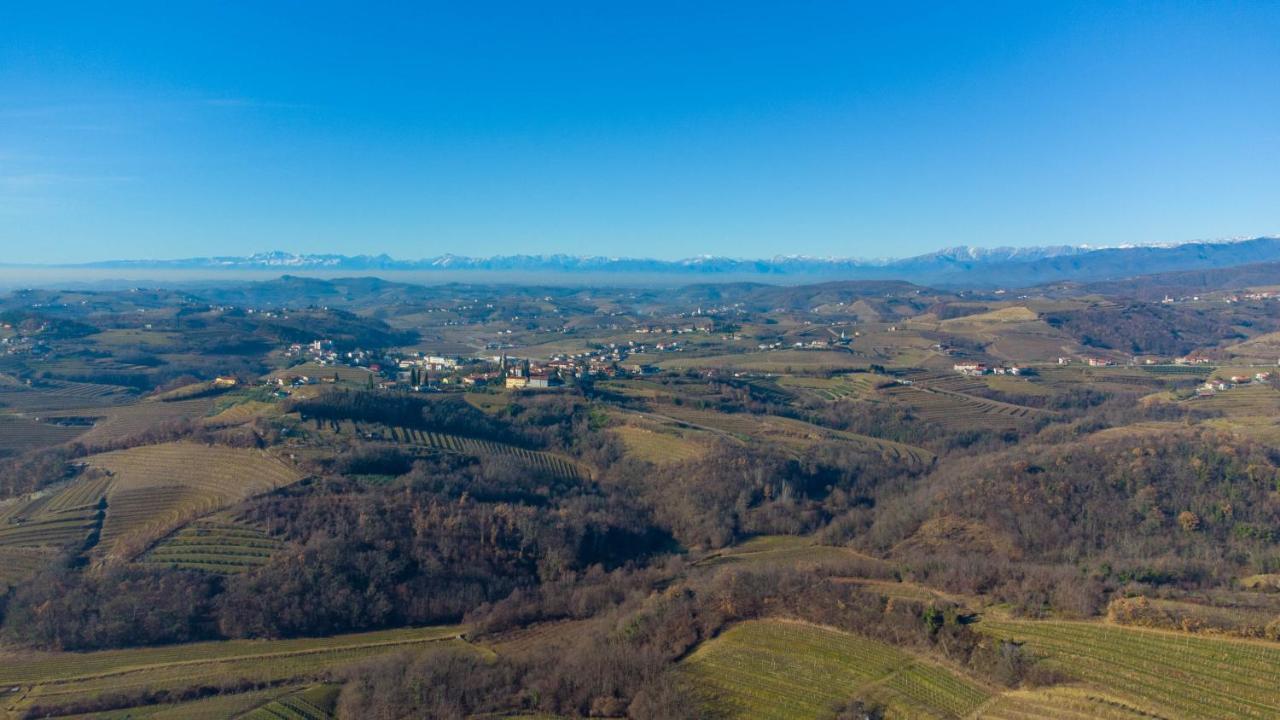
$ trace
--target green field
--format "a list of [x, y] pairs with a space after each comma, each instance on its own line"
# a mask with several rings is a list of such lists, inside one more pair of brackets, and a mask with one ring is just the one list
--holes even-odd
[[1086, 687], [1068, 686], [1056, 686], [1037, 690], [1018, 690], [1005, 693], [973, 715], [974, 720], [1032, 720], [1038, 718], [1050, 718], [1054, 720], [1134, 720], [1149, 719], [1154, 716], [1121, 698]]
[[833, 705], [856, 697], [871, 698], [887, 705], [898, 716], [961, 718], [974, 711], [991, 696], [991, 692], [954, 671], [918, 659], [894, 647], [845, 632], [795, 622], [777, 621], [750, 621], [735, 626], [700, 647], [684, 661], [680, 669], [689, 684], [711, 710], [729, 717], [785, 720], [818, 718], [830, 713]]
[[1046, 663], [1072, 677], [1121, 696], [1164, 717], [1224, 720], [1280, 717], [1280, 694], [1276, 683], [1280, 673], [1280, 644], [1208, 638], [1194, 635], [1105, 625], [1093, 622], [1045, 621], [1012, 621], [989, 618], [978, 624], [979, 630], [994, 636], [1026, 643], [1027, 649], [1044, 657]]

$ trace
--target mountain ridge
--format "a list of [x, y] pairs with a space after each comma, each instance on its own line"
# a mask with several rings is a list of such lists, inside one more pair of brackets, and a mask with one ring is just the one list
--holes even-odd
[[1255, 238], [1104, 247], [1072, 245], [984, 248], [960, 245], [910, 257], [870, 259], [832, 256], [782, 255], [755, 259], [705, 255], [673, 260], [619, 256], [552, 254], [523, 254], [480, 257], [446, 254], [414, 260], [396, 259], [388, 255], [299, 254], [276, 250], [245, 256], [221, 256], [160, 260], [113, 260], [85, 263], [38, 266], [99, 269], [218, 270], [413, 271], [463, 271], [641, 273], [701, 276], [724, 275], [803, 279], [900, 279], [915, 282], [961, 286], [1010, 285], [1024, 286], [1062, 280], [1097, 282], [1154, 273], [1212, 269], [1246, 264], [1280, 261], [1280, 237], [1263, 236]]

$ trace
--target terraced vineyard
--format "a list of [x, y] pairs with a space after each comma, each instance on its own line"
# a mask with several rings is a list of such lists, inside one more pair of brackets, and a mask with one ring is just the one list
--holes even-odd
[[101, 384], [55, 381], [43, 381], [38, 385], [31, 386], [11, 381], [0, 384], [0, 405], [24, 411], [54, 410], [84, 407], [102, 407], [129, 401], [135, 396], [132, 390], [118, 386]]
[[297, 472], [279, 460], [261, 451], [179, 442], [133, 448], [87, 457], [84, 462], [112, 473], [113, 481], [107, 495], [108, 508], [102, 531], [100, 548], [106, 552], [158, 538], [191, 519], [211, 513], [245, 498], [293, 483], [300, 477]]
[[252, 400], [246, 402], [238, 403], [204, 419], [204, 425], [211, 427], [228, 427], [250, 422], [259, 416], [274, 416], [279, 414], [278, 407], [272, 403], [262, 401]]
[[56, 557], [58, 553], [68, 549], [78, 550], [101, 526], [103, 515], [100, 504], [109, 484], [109, 478], [98, 478], [70, 484], [64, 488], [45, 491], [29, 497], [0, 505], [0, 586], [15, 583], [27, 577]]
[[331, 637], [270, 641], [221, 641], [162, 647], [80, 653], [52, 653], [0, 654], [0, 686], [21, 688], [23, 692], [11, 693], [5, 701], [13, 714], [35, 705], [52, 706], [66, 705], [109, 692], [125, 693], [145, 689], [179, 692], [187, 688], [231, 686], [245, 679], [258, 683], [286, 683], [319, 679], [329, 673], [371, 657], [399, 652], [432, 643], [452, 643], [464, 648], [471, 647], [458, 638], [463, 630], [457, 625], [384, 631]]
[[1280, 717], [1280, 698], [1275, 679], [1280, 676], [1280, 644], [1227, 640], [1085, 622], [1051, 621], [1012, 621], [989, 618], [978, 624], [979, 630], [994, 636], [1026, 643], [1027, 649], [1046, 658], [1048, 664], [1071, 676], [1115, 694], [1165, 717], [1224, 720]]
[[257, 708], [243, 716], [243, 720], [326, 720], [332, 717], [332, 712], [340, 689], [339, 685], [316, 685], [283, 696]]
[[659, 412], [664, 416], [699, 427], [711, 428], [745, 441], [751, 438], [762, 438], [798, 447], [807, 447], [818, 442], [835, 440], [849, 442], [869, 452], [878, 453], [915, 467], [928, 467], [936, 457], [927, 450], [909, 445], [858, 434], [833, 430], [797, 420], [775, 416], [761, 416], [744, 413], [722, 413], [674, 405], [661, 405]]
[[475, 456], [488, 455], [508, 456], [518, 458], [532, 466], [563, 477], [575, 478], [583, 475], [578, 465], [567, 458], [551, 453], [527, 449], [503, 443], [404, 427], [377, 425], [357, 425], [349, 421], [343, 421], [337, 425], [341, 432], [361, 434], [398, 443], [416, 445], [434, 450]]
[[874, 698], [887, 704], [896, 716], [959, 718], [973, 712], [992, 695], [988, 690], [952, 671], [919, 660], [888, 645], [843, 632], [800, 623], [777, 621], [750, 621], [735, 626], [700, 647], [684, 661], [680, 669], [689, 685], [707, 704], [731, 718], [804, 719], [826, 716], [834, 705], [858, 696]]
[[66, 443], [85, 433], [90, 428], [86, 426], [52, 424], [14, 415], [0, 415], [0, 456], [12, 453], [26, 452], [32, 450]]
[[851, 398], [857, 399], [872, 397], [876, 391], [876, 384], [886, 379], [882, 377], [865, 373], [854, 373], [829, 378], [815, 377], [789, 376], [780, 378], [777, 383], [783, 388], [799, 390], [811, 397], [830, 402]]
[[1197, 397], [1186, 401], [1191, 407], [1223, 413], [1230, 417], [1259, 417], [1274, 418], [1280, 414], [1280, 391], [1266, 384], [1250, 384], [1219, 392], [1209, 397]]
[[84, 443], [107, 442], [130, 437], [167, 422], [204, 417], [216, 399], [209, 397], [192, 399], [167, 402], [152, 400], [105, 408], [82, 408], [49, 413], [48, 417], [74, 417], [94, 419], [93, 427], [80, 438]]
[[886, 395], [911, 407], [915, 415], [923, 420], [938, 423], [950, 428], [972, 428], [979, 427], [995, 429], [1015, 428], [1026, 424], [1047, 413], [1037, 409], [977, 397], [949, 390], [911, 385], [898, 385], [881, 391]]
[[265, 564], [282, 544], [255, 527], [226, 518], [216, 517], [194, 521], [160, 542], [140, 559], [142, 563], [228, 574], [236, 574]]

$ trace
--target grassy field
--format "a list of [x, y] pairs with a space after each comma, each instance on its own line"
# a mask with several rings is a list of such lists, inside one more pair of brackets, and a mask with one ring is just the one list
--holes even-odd
[[752, 621], [736, 625], [697, 649], [682, 664], [683, 677], [710, 708], [728, 717], [786, 720], [824, 717], [835, 704], [856, 697], [873, 698], [888, 705], [896, 717], [962, 718], [975, 710], [991, 696], [991, 692], [954, 671], [918, 659], [891, 646], [848, 633], [800, 623], [780, 621]]
[[714, 566], [734, 564], [775, 564], [804, 569], [822, 567], [838, 572], [846, 567], [855, 567], [862, 571], [854, 574], [884, 575], [890, 571], [890, 565], [884, 561], [847, 548], [816, 544], [811, 538], [801, 536], [770, 535], [755, 537], [719, 551], [699, 561], [700, 566]]
[[282, 544], [257, 528], [225, 517], [210, 517], [194, 521], [163, 540], [138, 560], [143, 563], [206, 571], [222, 574], [236, 574], [265, 564]]
[[971, 716], [976, 720], [1030, 720], [1040, 718], [1051, 718], [1055, 720], [1134, 720], [1151, 719], [1152, 715], [1121, 698], [1086, 687], [1070, 686], [1058, 686], [1041, 689], [1009, 691]]
[[410, 649], [429, 643], [450, 643], [469, 648], [459, 637], [463, 628], [456, 626], [383, 631], [321, 638], [269, 641], [220, 641], [161, 647], [81, 653], [0, 653], [0, 687], [18, 687], [22, 690], [5, 698], [10, 712], [20, 711], [33, 705], [50, 706], [65, 705], [108, 692], [125, 693], [142, 689], [179, 691], [198, 687], [230, 687], [245, 679], [258, 683], [286, 683], [324, 678], [327, 673], [374, 656]]
[[1280, 644], [1231, 640], [1116, 626], [1092, 622], [1045, 621], [1012, 621], [987, 617], [977, 627], [992, 636], [1024, 642], [1029, 650], [1044, 657], [1049, 665], [1074, 678], [1120, 696], [1136, 706], [1164, 717], [1224, 720], [1280, 717], [1280, 697], [1275, 680], [1280, 676]]
[[101, 535], [100, 549], [105, 552], [135, 553], [190, 520], [213, 512], [248, 497], [290, 484], [299, 479], [298, 473], [286, 464], [262, 451], [178, 442], [132, 448], [88, 457], [84, 462], [110, 472], [112, 480], [107, 496], [107, 509]]

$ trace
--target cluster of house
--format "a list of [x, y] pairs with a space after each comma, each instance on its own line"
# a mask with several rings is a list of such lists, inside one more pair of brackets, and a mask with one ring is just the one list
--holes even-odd
[[954, 371], [963, 375], [1020, 375], [1025, 373], [1026, 369], [1016, 366], [989, 366], [985, 363], [973, 362], [956, 363], [953, 367]]
[[1231, 389], [1240, 385], [1251, 384], [1259, 384], [1269, 382], [1273, 376], [1273, 372], [1256, 372], [1253, 376], [1241, 375], [1234, 375], [1227, 379], [1215, 378], [1206, 381], [1196, 392], [1200, 395], [1212, 395], [1217, 392]]
[[374, 359], [373, 354], [368, 351], [358, 349], [341, 352], [337, 351], [332, 340], [322, 339], [305, 344], [295, 343], [286, 348], [282, 355], [287, 358], [300, 358], [314, 362], [323, 366], [343, 365], [356, 366], [368, 366]]

